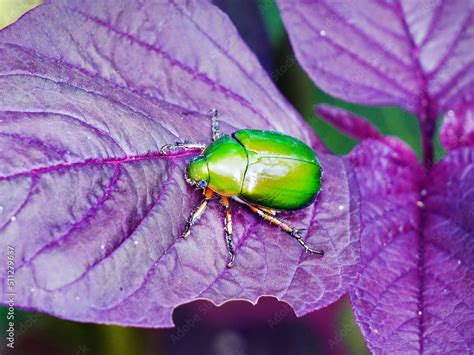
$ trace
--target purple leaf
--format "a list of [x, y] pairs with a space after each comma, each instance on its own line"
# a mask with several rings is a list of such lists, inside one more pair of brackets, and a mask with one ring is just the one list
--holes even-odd
[[346, 111], [330, 105], [322, 104], [316, 107], [316, 113], [330, 123], [334, 124], [340, 131], [360, 140], [372, 138], [377, 139], [381, 138], [382, 136], [378, 130], [369, 122]]
[[[280, 130], [300, 138], [317, 148], [322, 146], [311, 130], [280, 95], [225, 16], [209, 3], [193, 1], [184, 6], [169, 2], [148, 1], [144, 4], [122, 1], [51, 1], [28, 14], [0, 34], [0, 246], [5, 252], [9, 245], [15, 247], [15, 302], [18, 307], [45, 312], [71, 320], [151, 327], [171, 326], [173, 308], [201, 297], [219, 303], [238, 298], [255, 302], [261, 295], [271, 295], [288, 302], [299, 316], [337, 300], [355, 279], [359, 260], [359, 215], [357, 183], [349, 162], [326, 154], [319, 154], [325, 172], [323, 190], [316, 203], [298, 212], [283, 215], [291, 224], [307, 228], [307, 242], [327, 252], [323, 259], [305, 253], [293, 239], [258, 219], [246, 209], [233, 203], [235, 240], [237, 251], [236, 264], [232, 270], [225, 269], [226, 257], [221, 208], [214, 202], [186, 241], [179, 237], [190, 211], [200, 198], [199, 193], [185, 183], [183, 172], [188, 156], [159, 157], [158, 150], [162, 144], [183, 140], [207, 142], [210, 136], [209, 119], [201, 114], [216, 106], [222, 113], [222, 128], [225, 133], [245, 127]], [[1, 293], [6, 294], [6, 269], [2, 269]], [[5, 253], [0, 253], [0, 263], [7, 265]]]
[[408, 163], [404, 154], [382, 143], [366, 142], [354, 151], [351, 160], [355, 163], [359, 183], [366, 181], [361, 187], [363, 228], [361, 243], [363, 254], [363, 271], [355, 288], [351, 293], [356, 316], [371, 349], [375, 352], [392, 353], [396, 352], [417, 353], [468, 353], [474, 345], [472, 326], [474, 319], [474, 270], [472, 264], [474, 256], [474, 210], [473, 206], [474, 194], [474, 149], [465, 148], [451, 153], [434, 167], [423, 186], [420, 168]]
[[445, 116], [440, 133], [440, 140], [442, 144], [447, 150], [451, 150], [462, 147], [469, 146], [474, 146], [474, 101], [471, 99], [466, 99], [456, 106], [454, 110], [449, 110]]
[[161, 99], [192, 110], [207, 113], [212, 108], [218, 108], [222, 118], [233, 127], [242, 126], [264, 128], [271, 126], [280, 131], [286, 131], [309, 142], [316, 148], [322, 148], [320, 141], [277, 90], [253, 53], [249, 51], [236, 30], [225, 15], [213, 5], [205, 1], [178, 2], [174, 1], [150, 1], [143, 4], [122, 0], [118, 1], [77, 1], [56, 0], [42, 6], [15, 26], [6, 29], [0, 33], [0, 43], [6, 43], [30, 49], [39, 55], [105, 79], [112, 85], [124, 87], [143, 95]]
[[[474, 10], [472, 1], [459, 0], [430, 2], [397, 0], [393, 1], [333, 2], [319, 0], [296, 3], [292, 1], [279, 0], [280, 8], [298, 59], [313, 80], [325, 91], [340, 98], [358, 103], [377, 105], [398, 105], [416, 114], [420, 120], [424, 167], [417, 162], [415, 155], [406, 145], [394, 138], [382, 138], [360, 118], [346, 112], [323, 107], [319, 113], [345, 132], [356, 138], [367, 139], [350, 154], [361, 189], [362, 237], [362, 273], [351, 295], [356, 316], [370, 348], [377, 353], [467, 353], [473, 349], [474, 300], [473, 295], [474, 221], [474, 147], [472, 137], [472, 109], [469, 98], [474, 88], [474, 54], [473, 50]], [[433, 139], [437, 115], [448, 112], [440, 138], [450, 153], [437, 164], [433, 164]]]
[[419, 2], [406, 0], [384, 1], [367, 0], [361, 1], [332, 1], [324, 0], [295, 2], [291, 0], [279, 0], [282, 16], [299, 62], [317, 85], [327, 92], [340, 98], [358, 103], [377, 105], [398, 105], [423, 117], [434, 118], [441, 112], [447, 110], [466, 93], [472, 91], [474, 84], [474, 53], [473, 49], [474, 9], [473, 2], [464, 0]]
[[[350, 293], [356, 317], [371, 350], [377, 353], [468, 353], [474, 346], [474, 335], [471, 328], [474, 323], [474, 225], [474, 141], [469, 146], [453, 150], [426, 175], [411, 149], [397, 139], [380, 137], [363, 141], [350, 155], [360, 185], [362, 202], [361, 209], [363, 229], [361, 239], [362, 261], [362, 272], [355, 287]], [[330, 116], [328, 120], [339, 127], [346, 128], [350, 119], [356, 136], [361, 130], [362, 119], [344, 111], [340, 112], [334, 109], [318, 111]], [[472, 107], [462, 112], [472, 112]]]

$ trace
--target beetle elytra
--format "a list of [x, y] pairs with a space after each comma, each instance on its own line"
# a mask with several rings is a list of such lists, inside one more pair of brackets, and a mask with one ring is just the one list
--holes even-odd
[[160, 154], [166, 155], [176, 150], [201, 152], [188, 165], [186, 171], [186, 179], [188, 183], [203, 189], [203, 199], [193, 211], [181, 236], [186, 238], [190, 233], [192, 227], [204, 212], [210, 200], [215, 194], [219, 196], [225, 211], [225, 237], [229, 258], [227, 267], [231, 268], [235, 259], [235, 252], [233, 243], [232, 220], [229, 198], [247, 206], [265, 220], [275, 225], [297, 240], [306, 251], [323, 256], [324, 251], [311, 248], [304, 241], [301, 234], [302, 230], [293, 227], [276, 217], [277, 212], [297, 210], [312, 204], [321, 188], [322, 169], [315, 153], [310, 147], [296, 138], [273, 131], [243, 129], [221, 137], [216, 110], [211, 110], [212, 122], [212, 141], [209, 145], [193, 143], [184, 143], [168, 144], [160, 148]]

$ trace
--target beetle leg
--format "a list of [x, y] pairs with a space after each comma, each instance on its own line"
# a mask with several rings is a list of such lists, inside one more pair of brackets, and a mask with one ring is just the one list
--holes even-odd
[[211, 123], [212, 133], [212, 141], [214, 141], [220, 138], [220, 132], [218, 120], [218, 111], [215, 109], [211, 109], [210, 112], [211, 117], [212, 121]]
[[276, 211], [274, 210], [262, 207], [260, 207], [258, 208], [265, 212], [273, 216], [277, 215], [276, 214]]
[[174, 144], [169, 144], [163, 145], [160, 149], [160, 155], [164, 156], [172, 154], [176, 152], [176, 151], [180, 152], [195, 151], [200, 151], [204, 150], [207, 146], [208, 145], [197, 143], [181, 142], [177, 142]]
[[205, 189], [204, 192], [204, 196], [200, 204], [194, 209], [189, 218], [186, 224], [185, 230], [183, 232], [181, 236], [184, 238], [188, 237], [190, 233], [191, 228], [195, 223], [201, 216], [205, 210], [207, 206], [209, 201], [212, 197], [213, 195], [213, 191], [209, 189]]
[[301, 230], [292, 227], [286, 223], [274, 216], [255, 206], [248, 204], [249, 208], [254, 212], [260, 216], [267, 221], [277, 226], [291, 236], [296, 239], [305, 250], [311, 253], [317, 254], [323, 256], [325, 251], [322, 250], [317, 250], [312, 248], [307, 245], [303, 239], [301, 234]]
[[221, 202], [225, 210], [225, 236], [227, 249], [230, 256], [227, 264], [227, 268], [231, 268], [234, 262], [235, 258], [235, 254], [233, 242], [232, 218], [229, 200], [226, 196], [221, 196]]

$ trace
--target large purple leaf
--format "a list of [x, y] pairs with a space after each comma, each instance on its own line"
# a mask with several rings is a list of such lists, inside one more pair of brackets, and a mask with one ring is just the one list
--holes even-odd
[[[208, 2], [148, 2], [55, 1], [39, 7], [0, 33], [0, 248], [6, 251], [9, 244], [15, 248], [15, 302], [17, 306], [80, 321], [156, 327], [172, 325], [171, 312], [178, 305], [201, 297], [219, 303], [238, 298], [253, 301], [263, 295], [271, 295], [287, 302], [301, 315], [337, 300], [355, 279], [359, 260], [359, 216], [357, 183], [349, 163], [343, 159], [321, 153], [321, 162], [325, 171], [323, 189], [316, 203], [301, 211], [284, 215], [291, 224], [308, 228], [308, 243], [326, 250], [323, 259], [306, 254], [295, 241], [257, 218], [239, 205], [233, 205], [237, 260], [233, 269], [227, 270], [221, 208], [215, 202], [196, 226], [189, 240], [179, 239], [185, 220], [200, 195], [185, 183], [183, 170], [188, 159], [185, 154], [162, 158], [157, 153], [161, 144], [182, 140], [208, 142], [210, 133], [209, 119], [200, 113], [217, 106], [222, 113], [224, 133], [243, 127], [273, 129], [292, 134], [319, 148], [320, 142], [276, 90], [254, 57], [242, 43], [228, 19]], [[6, 269], [2, 269], [1, 293], [6, 294]], [[6, 252], [0, 254], [0, 263], [6, 265]]]
[[32, 50], [43, 57], [58, 60], [64, 65], [71, 66], [106, 79], [110, 84], [128, 88], [143, 95], [159, 98], [186, 108], [206, 113], [212, 108], [218, 109], [223, 119], [234, 127], [243, 125], [264, 128], [271, 126], [281, 131], [285, 130], [295, 136], [303, 138], [317, 148], [322, 148], [319, 140], [277, 90], [251, 51], [247, 48], [226, 16], [213, 5], [205, 1], [148, 1], [143, 3], [123, 0], [83, 1], [56, 0], [43, 5], [16, 25], [6, 29], [0, 33], [0, 43], [6, 43]]
[[[454, 149], [426, 175], [411, 149], [397, 139], [378, 136], [371, 130], [367, 130], [367, 122], [351, 114], [323, 106], [317, 112], [347, 132], [349, 124], [355, 138], [365, 139], [350, 155], [360, 185], [362, 202], [361, 207], [363, 229], [361, 239], [362, 261], [362, 271], [356, 286], [350, 293], [356, 317], [371, 350], [377, 353], [468, 353], [474, 346], [474, 268], [472, 264], [474, 257], [474, 140], [465, 141], [463, 147]], [[461, 107], [447, 115], [456, 115], [461, 119], [461, 114], [472, 111], [472, 105], [470, 109]], [[471, 136], [474, 127], [465, 125], [466, 136]]]
[[282, 16], [299, 62], [318, 86], [329, 93], [343, 99], [363, 104], [398, 105], [421, 116], [430, 116], [433, 120], [438, 113], [449, 109], [454, 102], [474, 88], [474, 6], [472, 1], [460, 0], [423, 1], [401, 0], [386, 1], [378, 0], [349, 1], [307, 0], [303, 1], [279, 0]]

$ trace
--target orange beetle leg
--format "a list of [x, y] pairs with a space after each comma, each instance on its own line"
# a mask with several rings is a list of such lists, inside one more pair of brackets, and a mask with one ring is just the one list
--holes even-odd
[[221, 196], [221, 202], [225, 210], [225, 237], [227, 249], [230, 256], [227, 265], [228, 268], [231, 268], [234, 262], [235, 258], [235, 254], [233, 242], [232, 218], [229, 200], [226, 196]]
[[183, 232], [181, 236], [184, 238], [188, 237], [190, 233], [191, 228], [195, 223], [201, 216], [205, 210], [207, 206], [209, 201], [212, 197], [214, 193], [213, 191], [208, 188], [204, 190], [204, 196], [201, 202], [193, 211], [186, 224], [185, 230]]

